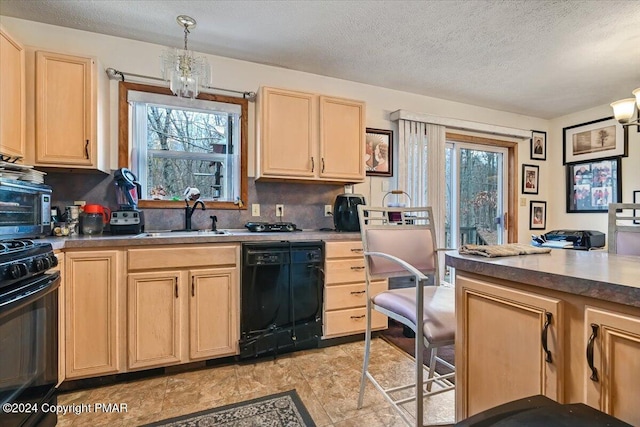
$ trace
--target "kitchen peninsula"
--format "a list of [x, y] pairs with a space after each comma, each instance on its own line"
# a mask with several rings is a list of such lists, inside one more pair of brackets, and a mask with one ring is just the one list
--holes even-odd
[[640, 307], [640, 257], [614, 255], [602, 251], [553, 250], [548, 254], [493, 258], [465, 255], [452, 251], [446, 253], [446, 264], [455, 269], [457, 331], [455, 347], [457, 373], [456, 418], [462, 419], [503, 403], [531, 395], [542, 394], [561, 403], [583, 402], [633, 425], [640, 425], [640, 411], [637, 406], [640, 396]]

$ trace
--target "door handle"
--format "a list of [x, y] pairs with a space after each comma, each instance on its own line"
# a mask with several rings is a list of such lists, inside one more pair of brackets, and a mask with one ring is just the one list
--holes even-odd
[[85, 143], [85, 155], [86, 159], [88, 159], [90, 158], [89, 153], [89, 145], [90, 141], [88, 138]]
[[175, 298], [177, 298], [179, 297], [178, 288], [178, 280], [176, 276], [174, 279], [175, 286], [174, 284], [175, 288]]
[[542, 347], [546, 354], [546, 358], [545, 359], [547, 363], [552, 363], [552, 355], [550, 350], [548, 350], [548, 329], [551, 323], [552, 317], [552, 313], [548, 312], [545, 313], [546, 319], [542, 333]]
[[353, 291], [349, 293], [352, 295], [360, 295], [365, 293], [367, 291], [362, 290], [364, 291]]
[[350, 316], [350, 318], [356, 320], [361, 319], [365, 317], [365, 315], [360, 315], [358, 316]]
[[314, 172], [315, 166], [314, 157], [311, 157], [311, 161], [312, 165], [311, 172]]
[[322, 156], [321, 161], [322, 165], [321, 172], [324, 173], [325, 169], [325, 162], [323, 157]]
[[192, 275], [191, 291], [192, 289], [192, 296], [195, 297], [195, 279]]
[[586, 353], [587, 361], [588, 365], [591, 370], [592, 374], [591, 373], [590, 379], [595, 382], [599, 381], [597, 368], [594, 365], [594, 342], [598, 335], [599, 325], [593, 323], [590, 325], [592, 329], [592, 333], [588, 341], [587, 346]]
[[351, 268], [351, 270], [362, 270], [366, 268], [363, 266], [353, 266], [349, 268]]

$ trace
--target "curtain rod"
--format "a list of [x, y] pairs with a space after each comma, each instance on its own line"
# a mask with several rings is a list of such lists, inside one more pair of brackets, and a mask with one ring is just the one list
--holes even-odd
[[[109, 67], [105, 71], [110, 80], [118, 80], [125, 81], [125, 76], [129, 76], [147, 79], [152, 80], [165, 82], [165, 80], [161, 78], [117, 70], [113, 68]], [[256, 93], [252, 91], [241, 91], [229, 89], [220, 88], [206, 85], [202, 85], [203, 88], [210, 90], [220, 91], [238, 94], [241, 94], [244, 99], [251, 101], [255, 101], [256, 97]]]

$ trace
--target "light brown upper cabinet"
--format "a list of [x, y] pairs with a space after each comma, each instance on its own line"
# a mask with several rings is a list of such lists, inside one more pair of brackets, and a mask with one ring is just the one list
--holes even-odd
[[14, 39], [0, 27], [0, 150], [0, 154], [13, 157], [24, 157], [25, 153], [25, 54], [23, 46]]
[[365, 176], [364, 162], [365, 106], [363, 102], [308, 93], [266, 87], [262, 87], [259, 96], [259, 112], [256, 179], [272, 179], [335, 182], [346, 183], [363, 181]]
[[106, 170], [106, 160], [100, 151], [103, 145], [98, 142], [98, 89], [96, 61], [92, 58], [41, 51], [36, 51], [36, 88], [35, 157], [34, 161], [37, 166], [50, 167], [62, 167]]

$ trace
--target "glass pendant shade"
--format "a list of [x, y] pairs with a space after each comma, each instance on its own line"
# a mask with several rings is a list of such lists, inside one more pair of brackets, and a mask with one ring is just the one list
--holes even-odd
[[621, 100], [617, 101], [610, 104], [613, 109], [615, 119], [619, 122], [624, 124], [629, 122], [633, 115], [635, 110], [635, 98], [628, 98]]
[[185, 15], [179, 15], [176, 20], [180, 26], [184, 27], [184, 49], [170, 49], [164, 52], [162, 56], [162, 64], [163, 78], [169, 82], [171, 91], [176, 95], [180, 97], [191, 98], [196, 98], [202, 86], [207, 86], [210, 82], [210, 67], [206, 59], [201, 56], [196, 56], [194, 52], [188, 49], [187, 41], [189, 30], [195, 27], [196, 23], [195, 19]]
[[209, 84], [210, 78], [210, 68], [208, 63], [204, 57], [195, 56], [193, 51], [180, 49], [171, 49], [163, 53], [163, 78], [169, 82], [171, 91], [176, 95], [180, 97], [193, 98], [197, 97], [201, 87]]

